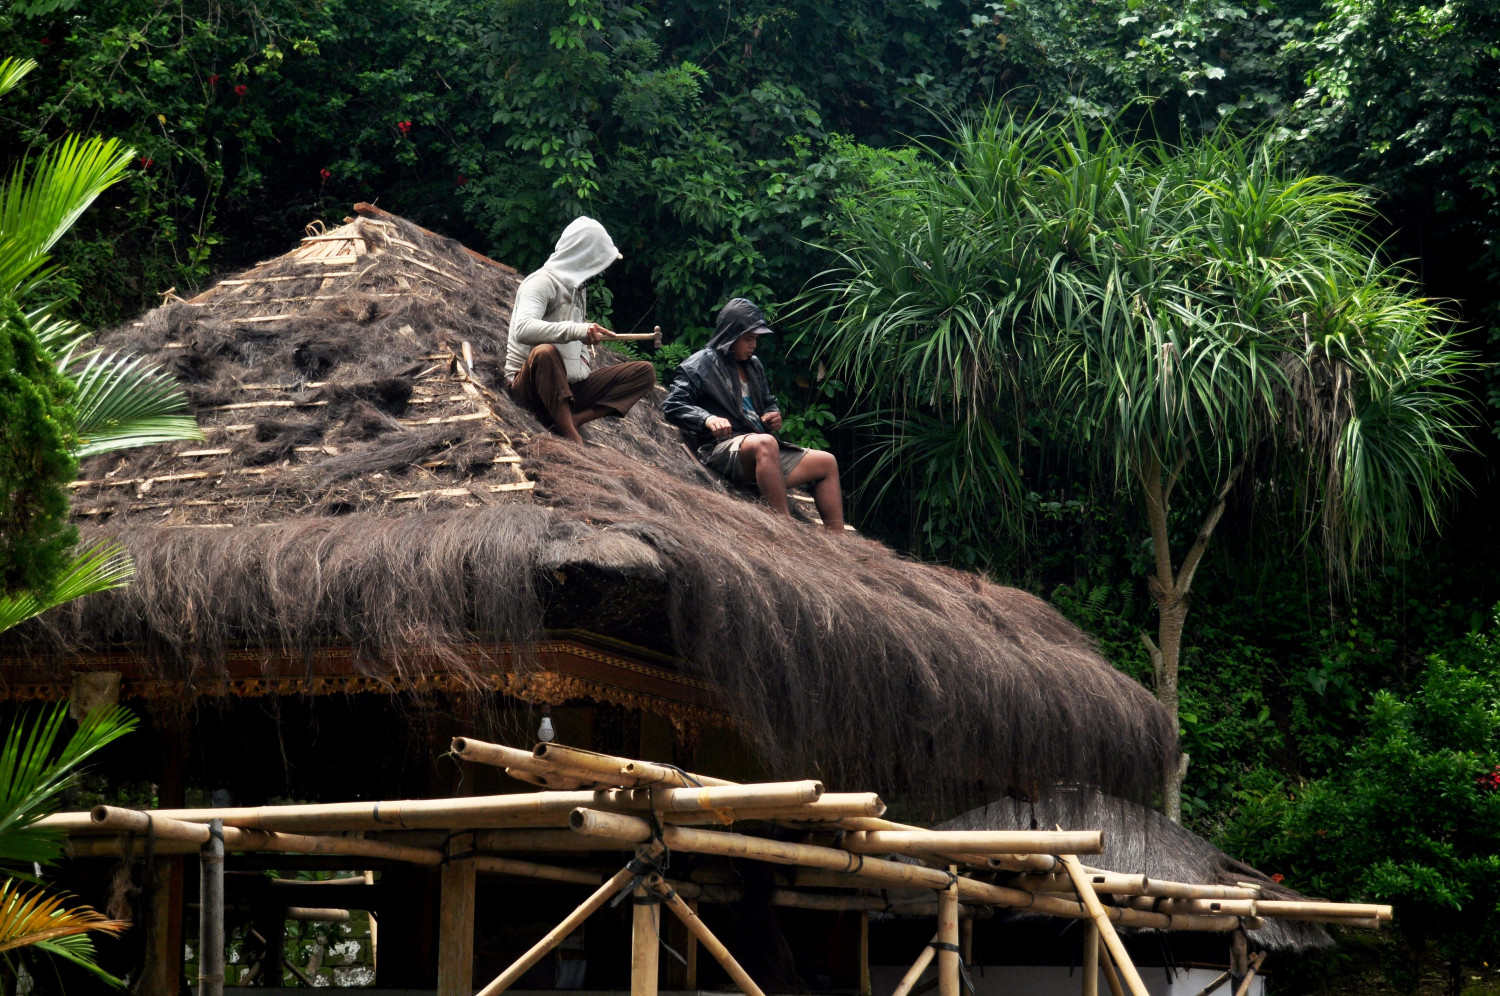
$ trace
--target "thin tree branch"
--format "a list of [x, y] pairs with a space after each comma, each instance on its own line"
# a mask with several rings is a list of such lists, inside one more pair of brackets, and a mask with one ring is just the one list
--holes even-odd
[[1173, 592], [1179, 597], [1186, 596], [1213, 532], [1225, 511], [1227, 495], [1244, 467], [1243, 463], [1231, 470], [1213, 505], [1200, 525], [1195, 541], [1185, 557], [1182, 567], [1177, 576]]
[[1160, 598], [1169, 596], [1175, 588], [1170, 552], [1168, 529], [1167, 510], [1161, 477], [1162, 467], [1159, 457], [1152, 454], [1143, 476], [1149, 524], [1152, 536], [1156, 569], [1156, 583], [1161, 592], [1153, 591], [1153, 596]]

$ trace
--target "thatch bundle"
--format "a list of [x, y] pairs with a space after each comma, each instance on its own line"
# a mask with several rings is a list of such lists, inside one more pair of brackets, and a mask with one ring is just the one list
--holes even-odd
[[710, 479], [660, 416], [658, 391], [623, 419], [590, 424], [582, 449], [553, 438], [504, 394], [501, 368], [516, 273], [395, 218], [361, 217], [188, 302], [174, 301], [100, 337], [102, 346], [145, 354], [179, 372], [209, 440], [89, 460], [74, 508], [87, 533], [120, 537], [139, 561], [136, 584], [62, 608], [22, 635], [32, 652], [85, 653], [132, 644], [174, 676], [212, 675], [228, 650], [250, 646], [302, 653], [317, 645], [350, 644], [371, 673], [393, 673], [480, 641], [530, 641], [565, 615], [567, 625], [670, 650], [684, 670], [713, 682], [769, 768], [889, 791], [1082, 783], [1134, 798], [1148, 798], [1176, 747], [1173, 725], [1149, 694], [1098, 656], [1081, 633], [1039, 599], [965, 573], [911, 562], [854, 534], [830, 538], [805, 522], [779, 518]]
[[[942, 830], [1025, 830], [1085, 826], [1103, 831], [1104, 851], [1087, 859], [1091, 867], [1129, 874], [1143, 874], [1151, 879], [1225, 885], [1249, 883], [1259, 887], [1261, 899], [1300, 901], [1308, 898], [1233, 857], [1152, 809], [1120, 798], [1089, 791], [1053, 791], [1033, 800], [1009, 797], [966, 812], [940, 825]], [[1304, 953], [1332, 948], [1334, 943], [1325, 926], [1313, 923], [1268, 916], [1260, 928], [1249, 933], [1251, 944], [1267, 950]]]

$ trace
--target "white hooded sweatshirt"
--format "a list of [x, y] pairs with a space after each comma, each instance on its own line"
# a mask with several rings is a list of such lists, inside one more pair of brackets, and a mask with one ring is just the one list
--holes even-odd
[[569, 382], [583, 381], [592, 370], [592, 351], [583, 344], [587, 334], [585, 284], [622, 256], [604, 227], [593, 218], [579, 217], [569, 224], [560, 237], [554, 252], [543, 267], [526, 277], [520, 285], [513, 305], [507, 350], [506, 377], [515, 378], [533, 347], [545, 343], [554, 344], [564, 359]]

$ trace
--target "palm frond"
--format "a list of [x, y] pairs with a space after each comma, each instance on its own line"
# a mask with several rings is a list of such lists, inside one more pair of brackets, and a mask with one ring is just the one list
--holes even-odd
[[134, 152], [115, 139], [68, 136], [53, 144], [33, 161], [25, 157], [17, 163], [8, 179], [0, 183], [0, 293], [19, 299], [33, 289], [48, 260], [47, 252], [99, 195], [123, 176]]
[[52, 862], [62, 850], [58, 834], [32, 824], [51, 812], [59, 795], [77, 779], [82, 764], [95, 752], [134, 729], [137, 721], [129, 711], [117, 705], [99, 707], [85, 717], [60, 751], [56, 747], [67, 712], [65, 704], [44, 708], [34, 719], [22, 716], [11, 725], [0, 751], [0, 862], [24, 865]]
[[134, 573], [134, 564], [128, 553], [118, 544], [106, 542], [89, 547], [74, 555], [72, 562], [47, 592], [23, 592], [8, 596], [0, 596], [0, 633], [30, 618], [66, 602], [85, 595], [121, 587], [129, 582]]
[[25, 892], [14, 879], [0, 883], [0, 952], [95, 931], [117, 934], [129, 926], [128, 922], [109, 919], [88, 906], [68, 907], [63, 904], [71, 897], [61, 894], [50, 895], [40, 888]]
[[59, 368], [76, 383], [76, 428], [80, 441], [75, 453], [80, 457], [169, 441], [203, 439], [203, 432], [192, 415], [182, 414], [187, 408], [187, 398], [175, 379], [157, 366], [147, 365], [145, 359], [95, 351], [75, 359], [70, 350], [59, 362]]
[[34, 945], [35, 949], [49, 955], [63, 959], [85, 970], [101, 982], [114, 989], [125, 989], [128, 983], [99, 967], [96, 960], [96, 951], [91, 939], [86, 932], [39, 942]]
[[0, 60], [0, 97], [2, 97], [17, 85], [23, 77], [36, 68], [38, 64], [34, 60], [10, 57]]

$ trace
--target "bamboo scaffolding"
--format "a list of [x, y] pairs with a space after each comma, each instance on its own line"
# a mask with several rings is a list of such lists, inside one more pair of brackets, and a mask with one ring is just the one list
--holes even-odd
[[[1239, 886], [1201, 885], [1149, 878], [1144, 875], [1129, 875], [1084, 868], [1085, 873], [1096, 893], [1120, 896], [1139, 896], [1197, 900], [1256, 900], [1259, 896], [1258, 890]], [[1065, 874], [1019, 876], [1010, 884], [1036, 892], [1052, 892], [1076, 894], [1071, 881]]]

